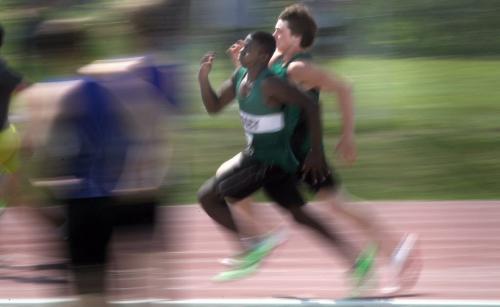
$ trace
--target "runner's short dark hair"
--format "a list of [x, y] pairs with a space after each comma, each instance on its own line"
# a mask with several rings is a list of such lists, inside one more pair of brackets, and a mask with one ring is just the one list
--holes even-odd
[[255, 41], [262, 47], [266, 54], [268, 54], [270, 58], [273, 54], [276, 48], [276, 43], [274, 38], [272, 34], [267, 32], [262, 31], [258, 31], [250, 34], [250, 37]]
[[301, 4], [295, 4], [285, 8], [281, 13], [278, 18], [282, 20], [287, 22], [292, 35], [301, 36], [301, 47], [306, 48], [310, 47], [313, 43], [316, 36], [317, 29], [317, 25], [312, 15], [307, 7]]

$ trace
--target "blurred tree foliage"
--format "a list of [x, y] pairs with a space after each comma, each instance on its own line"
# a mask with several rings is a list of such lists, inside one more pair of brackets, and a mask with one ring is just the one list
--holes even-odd
[[498, 55], [500, 51], [500, 36], [497, 35], [500, 29], [500, 1], [488, 0], [373, 0], [367, 1], [349, 1], [341, 7], [349, 17], [349, 53], [376, 54], [385, 54], [395, 56], [440, 56], [444, 55], [459, 56], [485, 56]]
[[[402, 57], [423, 56], [494, 56], [500, 54], [500, 38], [497, 34], [500, 29], [500, 1], [492, 0], [302, 0], [306, 5], [310, 6], [321, 26], [319, 45], [327, 51], [340, 50], [350, 55], [378, 55]], [[200, 16], [192, 14], [204, 0], [168, 0], [165, 9], [151, 10], [146, 9], [128, 16], [139, 31], [155, 31], [163, 33], [166, 26], [175, 26], [181, 29], [185, 27], [189, 30], [183, 33], [187, 36], [203, 34], [233, 40], [234, 32], [245, 33], [250, 29], [260, 28], [272, 30], [276, 16], [285, 6], [297, 2], [292, 0], [253, 0], [245, 5], [249, 11], [240, 14], [252, 16], [252, 21], [243, 29], [233, 27], [226, 29], [217, 29], [216, 33], [210, 32], [204, 27], [199, 27], [198, 20]], [[26, 36], [37, 20], [26, 11], [18, 10], [24, 7], [48, 7], [41, 16], [46, 18], [74, 16], [86, 16], [97, 15], [98, 28], [116, 28], [120, 21], [108, 14], [113, 6], [121, 1], [101, 0], [0, 0], [0, 22], [6, 24], [10, 34], [7, 39]], [[218, 12], [217, 18], [232, 16], [236, 12]], [[183, 10], [169, 4], [177, 2], [183, 5]], [[136, 4], [143, 4], [145, 0], [136, 0]], [[186, 18], [187, 10], [191, 10], [191, 16]], [[215, 5], [218, 0], [211, 0], [210, 5]], [[24, 21], [14, 19], [24, 15]], [[236, 2], [249, 0], [231, 0]], [[188, 9], [190, 1], [192, 9]]]

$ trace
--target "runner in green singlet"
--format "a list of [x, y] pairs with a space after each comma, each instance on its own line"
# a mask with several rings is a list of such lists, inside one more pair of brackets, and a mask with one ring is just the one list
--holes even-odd
[[[340, 140], [336, 148], [341, 158], [350, 164], [356, 160], [356, 147], [354, 141], [354, 117], [352, 91], [351, 86], [340, 77], [324, 70], [313, 64], [308, 50], [314, 42], [316, 31], [316, 24], [313, 17], [304, 5], [293, 5], [284, 9], [281, 13], [276, 24], [274, 34], [277, 44], [277, 49], [270, 62], [270, 69], [277, 74], [286, 78], [308, 92], [315, 102], [319, 103], [319, 91], [325, 91], [336, 95], [342, 115], [342, 128]], [[398, 289], [400, 281], [408, 267], [408, 257], [401, 257], [401, 254], [411, 254], [400, 250], [400, 246], [405, 246], [405, 241], [414, 240], [415, 235], [404, 236], [399, 242], [374, 216], [354, 206], [346, 204], [340, 188], [340, 181], [333, 171], [321, 183], [300, 174], [304, 183], [317, 194], [317, 198], [331, 205], [332, 210], [335, 215], [349, 220], [359, 226], [367, 236], [371, 240], [377, 245], [394, 276], [394, 284], [392, 288]], [[294, 112], [294, 116], [298, 116], [298, 124], [292, 138], [292, 145], [295, 155], [301, 162], [310, 145], [306, 126], [302, 116]], [[236, 57], [241, 46], [241, 42], [237, 42], [229, 49], [234, 63], [238, 65]], [[251, 199], [247, 198], [240, 205], [250, 214]], [[280, 202], [279, 197], [283, 194], [278, 191], [273, 193], [273, 189], [265, 188], [272, 195], [274, 200]]]
[[[317, 232], [329, 241], [351, 266], [361, 268], [367, 264], [359, 261], [357, 249], [337, 236], [317, 220], [303, 210], [304, 200], [296, 189], [295, 178], [298, 162], [292, 152], [290, 138], [295, 126], [288, 119], [288, 108], [297, 106], [304, 112], [309, 128], [308, 132], [311, 140], [311, 148], [303, 162], [303, 172], [316, 181], [323, 181], [326, 174], [321, 145], [321, 132], [318, 107], [307, 95], [271, 73], [266, 67], [274, 49], [274, 39], [270, 34], [263, 32], [255, 32], [248, 36], [239, 57], [243, 67], [236, 70], [232, 78], [223, 83], [218, 95], [212, 90], [208, 77], [214, 58], [214, 54], [207, 54], [202, 60], [199, 76], [199, 81], [204, 105], [208, 113], [217, 113], [234, 99], [238, 99], [240, 114], [249, 146], [203, 185], [199, 192], [200, 203], [212, 219], [236, 235], [244, 233], [244, 221], [236, 225], [230, 208], [237, 208], [240, 200], [245, 198], [264, 186], [273, 185], [288, 187], [286, 201], [280, 205], [285, 206], [295, 221]], [[242, 262], [236, 268], [217, 277], [218, 280], [228, 280], [244, 276], [270, 252], [274, 246], [274, 242], [265, 241], [253, 246], [243, 244]], [[215, 191], [215, 197], [211, 194], [205, 191]]]

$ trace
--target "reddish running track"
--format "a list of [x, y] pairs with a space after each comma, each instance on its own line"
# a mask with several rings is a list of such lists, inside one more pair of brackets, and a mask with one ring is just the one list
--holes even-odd
[[[150, 248], [144, 244], [145, 240], [132, 231], [118, 232], [112, 246], [113, 253], [109, 277], [109, 292], [112, 299], [134, 299], [147, 298], [168, 299], [219, 298], [281, 298], [286, 297], [339, 299], [348, 294], [345, 265], [336, 253], [312, 233], [294, 224], [273, 206], [264, 205], [258, 207], [266, 225], [283, 225], [288, 229], [289, 239], [266, 260], [260, 271], [246, 279], [224, 283], [211, 282], [211, 277], [225, 268], [217, 260], [235, 252], [235, 245], [222, 230], [213, 223], [198, 206], [162, 207], [154, 245]], [[418, 233], [424, 266], [418, 284], [412, 289], [403, 293], [405, 297], [424, 299], [463, 299], [500, 300], [500, 201], [425, 202], [421, 201], [400, 202], [363, 202], [351, 204], [371, 210], [387, 227], [391, 234], [399, 236], [406, 232]], [[0, 298], [44, 298], [73, 296], [72, 280], [67, 268], [61, 233], [32, 209], [24, 208], [10, 208], [0, 217]], [[314, 204], [312, 209], [323, 219], [358, 244], [363, 244], [364, 240], [351, 224], [336, 220], [324, 205]]]

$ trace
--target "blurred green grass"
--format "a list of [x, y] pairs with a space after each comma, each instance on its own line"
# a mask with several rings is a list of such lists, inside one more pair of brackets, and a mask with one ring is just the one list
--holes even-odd
[[[498, 139], [500, 128], [498, 117], [500, 113], [500, 90], [498, 86], [500, 61], [493, 59], [476, 59], [422, 58], [408, 59], [347, 58], [334, 61], [320, 61], [326, 69], [337, 72], [351, 81], [354, 86], [356, 101], [358, 160], [354, 166], [348, 168], [335, 160], [334, 149], [338, 136], [340, 120], [334, 97], [323, 93], [322, 100], [324, 113], [323, 120], [326, 146], [330, 160], [336, 167], [350, 193], [363, 199], [498, 199], [500, 194], [497, 184], [500, 180], [500, 143]], [[205, 179], [212, 175], [220, 164], [236, 153], [245, 145], [236, 107], [232, 106], [219, 115], [211, 116], [204, 114], [195, 81], [196, 67], [192, 66], [190, 74], [193, 82], [188, 100], [192, 103], [192, 115], [186, 116], [183, 121], [184, 130], [176, 135], [176, 165], [183, 166], [184, 178], [174, 185], [173, 194], [176, 203], [195, 202], [195, 192]], [[224, 59], [215, 64], [212, 80], [216, 87], [231, 72]]]

